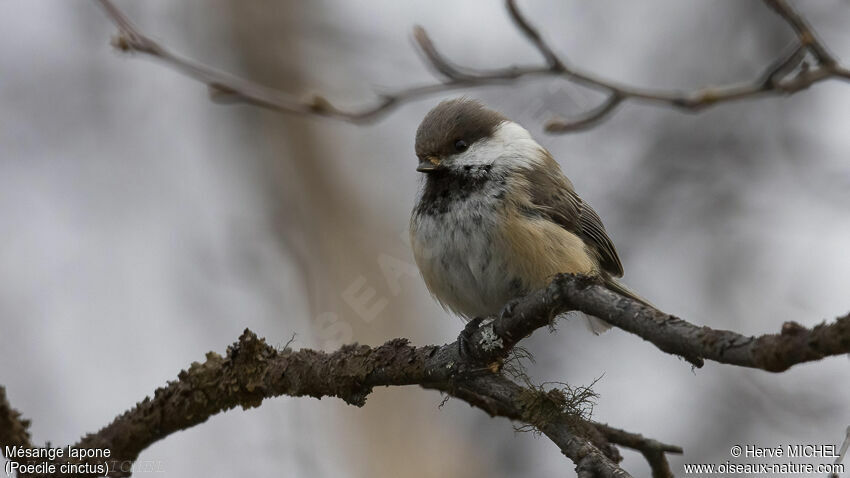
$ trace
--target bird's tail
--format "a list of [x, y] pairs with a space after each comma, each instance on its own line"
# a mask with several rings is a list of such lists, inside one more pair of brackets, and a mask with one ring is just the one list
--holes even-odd
[[[604, 283], [607, 288], [617, 293], [633, 299], [649, 307], [656, 308], [653, 304], [614, 278], [610, 277], [604, 277]], [[587, 320], [590, 331], [597, 335], [601, 334], [611, 328], [612, 326], [606, 322], [594, 316], [586, 315]]]
[[656, 308], [653, 304], [614, 278], [606, 277], [604, 279], [604, 283], [608, 289], [635, 300], [649, 307]]

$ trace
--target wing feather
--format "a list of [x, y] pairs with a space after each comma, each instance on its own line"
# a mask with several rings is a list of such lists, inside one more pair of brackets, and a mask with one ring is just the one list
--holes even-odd
[[[547, 153], [547, 167], [530, 169], [527, 173], [531, 203], [542, 213], [546, 215], [562, 227], [582, 238], [590, 250], [597, 255], [602, 270], [615, 277], [622, 277], [623, 267], [612, 241], [609, 237], [598, 214], [578, 196], [569, 180], [563, 175], [554, 159]], [[550, 174], [554, 169], [558, 174]]]

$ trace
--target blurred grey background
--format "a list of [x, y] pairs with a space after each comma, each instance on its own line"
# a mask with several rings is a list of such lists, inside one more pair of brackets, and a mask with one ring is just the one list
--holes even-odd
[[[527, 126], [551, 150], [584, 198], [600, 213], [624, 261], [626, 282], [665, 310], [700, 324], [752, 334], [776, 332], [786, 319], [810, 326], [850, 310], [850, 85], [833, 81], [794, 96], [728, 104], [694, 115], [639, 104], [627, 104], [613, 119], [585, 133], [548, 137], [541, 128], [551, 112], [570, 116], [597, 103], [599, 96], [558, 80], [545, 79], [439, 95], [408, 104], [374, 125], [356, 126], [323, 119], [287, 117], [246, 106], [211, 104], [204, 87], [148, 59], [120, 56], [108, 44], [115, 30], [93, 2], [82, 0], [0, 0], [0, 361], [0, 378], [13, 405], [31, 418], [35, 441], [68, 444], [104, 425], [212, 349], [221, 353], [247, 326], [276, 346], [296, 335], [293, 347], [333, 348], [347, 340], [376, 345], [399, 335], [419, 344], [451, 342], [463, 325], [432, 301], [416, 272], [404, 237], [418, 182], [412, 143], [418, 120], [440, 99], [467, 93]], [[537, 52], [514, 30], [500, 2], [461, 2], [193, 0], [179, 1], [118, 2], [143, 30], [190, 58], [301, 96], [319, 92], [345, 106], [367, 103], [374, 91], [433, 81], [409, 41], [412, 25], [423, 24], [443, 51], [462, 64], [486, 67], [538, 62]], [[441, 395], [411, 387], [376, 390], [362, 410], [332, 399], [278, 398], [250, 411], [230, 411], [146, 449], [140, 459], [159, 461], [166, 476], [565, 476], [574, 468], [551, 443], [452, 399], [440, 408]], [[683, 463], [728, 461], [731, 445], [839, 444], [850, 421], [850, 369], [846, 356], [803, 365], [778, 375], [710, 363], [698, 370], [619, 329], [594, 338], [578, 321], [561, 321], [555, 334], [539, 332], [526, 344], [536, 357], [533, 378], [585, 385], [600, 377], [595, 419], [685, 447], [685, 456], [671, 458], [677, 474]], [[643, 86], [684, 89], [753, 78], [794, 40], [788, 26], [758, 1], [655, 0], [642, 2], [541, 0], [520, 2], [529, 16], [574, 64], [617, 80]], [[850, 2], [810, 0], [796, 3], [839, 57], [850, 58]], [[624, 467], [640, 477], [649, 472], [641, 456], [624, 450]], [[376, 294], [360, 311], [344, 298], [371, 290]], [[387, 282], [385, 269], [401, 275]]]

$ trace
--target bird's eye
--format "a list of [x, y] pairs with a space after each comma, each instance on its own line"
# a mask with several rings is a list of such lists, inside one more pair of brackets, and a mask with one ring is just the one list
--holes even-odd
[[468, 145], [465, 140], [459, 139], [454, 144], [455, 151], [459, 152], [463, 152], [467, 150], [468, 149]]

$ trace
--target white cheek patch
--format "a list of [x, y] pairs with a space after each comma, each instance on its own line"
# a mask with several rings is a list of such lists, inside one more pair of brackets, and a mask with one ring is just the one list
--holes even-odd
[[533, 139], [528, 131], [517, 123], [506, 121], [498, 126], [491, 137], [479, 140], [472, 144], [468, 150], [452, 157], [452, 163], [457, 167], [472, 167], [489, 165], [495, 170], [509, 170], [533, 168], [542, 164], [540, 152], [543, 148]]

